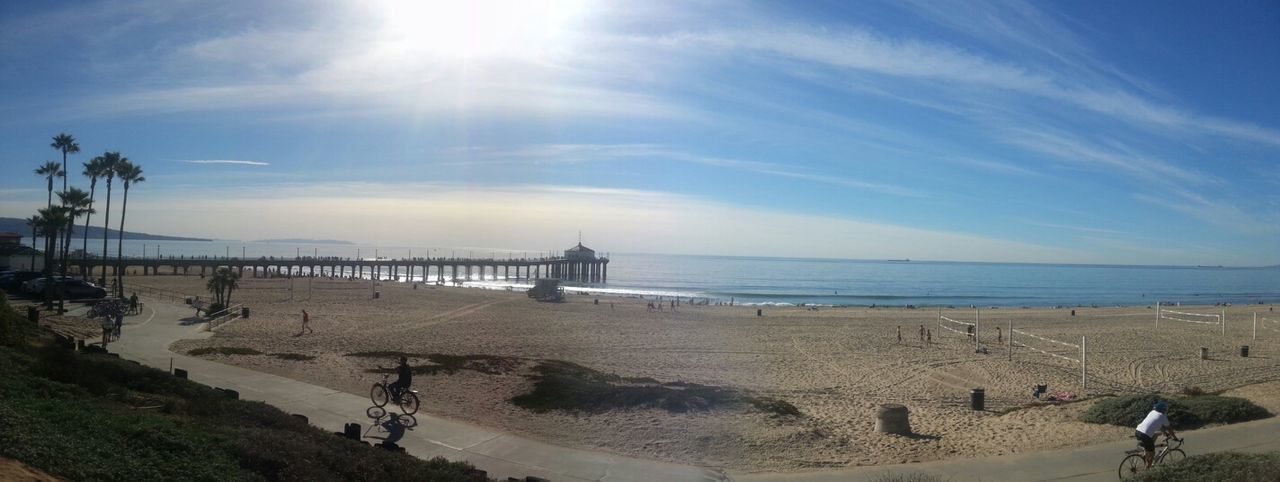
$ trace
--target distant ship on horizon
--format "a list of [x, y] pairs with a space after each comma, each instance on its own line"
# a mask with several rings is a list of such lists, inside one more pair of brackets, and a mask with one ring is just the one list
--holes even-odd
[[910, 259], [889, 259], [888, 262], [910, 262]]

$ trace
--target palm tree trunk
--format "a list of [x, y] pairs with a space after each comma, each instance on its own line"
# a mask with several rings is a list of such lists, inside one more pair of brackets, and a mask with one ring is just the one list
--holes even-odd
[[53, 177], [51, 174], [47, 179], [47, 185], [48, 195], [47, 204], [47, 208], [51, 208], [53, 183]]
[[[74, 225], [74, 218], [70, 218], [67, 223], [64, 236], [62, 252], [61, 272], [61, 276], [64, 280], [67, 275], [67, 269], [69, 254], [69, 246], [72, 239], [72, 232]], [[58, 291], [58, 314], [65, 313], [65, 289]]]
[[[86, 218], [85, 227], [83, 235], [82, 252], [82, 261], [87, 259], [87, 239], [89, 230], [92, 211], [91, 210], [86, 212]], [[96, 177], [91, 180], [90, 204], [90, 208], [92, 208], [96, 185]], [[90, 274], [91, 269], [86, 270], [88, 265], [82, 262], [82, 276], [85, 281], [89, 281]]]
[[38, 239], [37, 234], [38, 231], [37, 226], [33, 225], [32, 228], [32, 232], [33, 234], [31, 244], [32, 251], [31, 256], [31, 262], [30, 271], [35, 271], [34, 269], [35, 253]]
[[65, 193], [67, 190], [67, 179], [68, 175], [67, 166], [67, 151], [62, 149], [63, 160], [62, 164], [63, 178], [63, 192]]
[[104, 214], [103, 239], [103, 249], [101, 254], [102, 276], [100, 280], [103, 285], [106, 285], [107, 267], [107, 254], [109, 235], [109, 221], [111, 198], [112, 185], [111, 178], [107, 177], [107, 201], [106, 210]]
[[122, 205], [122, 210], [118, 235], [117, 263], [116, 270], [117, 285], [118, 291], [118, 296], [123, 297], [123, 263], [122, 250], [124, 226], [127, 210], [127, 197], [129, 189], [127, 181], [124, 186], [124, 191]]

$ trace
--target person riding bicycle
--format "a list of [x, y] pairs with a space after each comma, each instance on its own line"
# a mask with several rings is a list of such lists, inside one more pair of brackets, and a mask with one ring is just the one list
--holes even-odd
[[[403, 356], [399, 358], [399, 365], [395, 368], [397, 375], [397, 380], [387, 387], [390, 392], [393, 400], [398, 400], [401, 393], [409, 390], [411, 386], [412, 376], [411, 369], [407, 362], [407, 357]], [[380, 366], [379, 369], [387, 369]]]
[[1153, 408], [1136, 428], [1135, 436], [1144, 450], [1144, 459], [1148, 468], [1152, 466], [1155, 449], [1155, 436], [1157, 431], [1161, 431], [1167, 437], [1176, 439], [1176, 435], [1172, 429], [1170, 422], [1165, 413], [1169, 405], [1164, 401], [1159, 400], [1154, 404]]

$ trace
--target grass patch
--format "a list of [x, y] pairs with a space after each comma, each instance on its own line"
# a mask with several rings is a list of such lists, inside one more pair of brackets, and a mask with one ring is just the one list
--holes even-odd
[[217, 354], [229, 356], [240, 355], [261, 355], [262, 353], [254, 349], [245, 347], [203, 347], [192, 349], [186, 353], [190, 356], [201, 356], [213, 354]]
[[269, 356], [275, 357], [281, 359], [293, 361], [307, 361], [312, 360], [316, 358], [315, 356], [303, 354], [293, 353], [274, 353]]
[[[412, 373], [416, 375], [435, 375], [441, 373], [451, 375], [463, 370], [474, 371], [491, 375], [506, 374], [520, 367], [524, 363], [519, 358], [488, 355], [460, 355], [431, 354], [427, 355], [418, 355], [417, 358], [425, 358], [433, 364], [411, 366]], [[395, 367], [366, 369], [367, 373], [392, 373], [396, 372]]]
[[1190, 457], [1177, 463], [1157, 466], [1151, 470], [1140, 473], [1134, 480], [1144, 482], [1190, 482], [1213, 481], [1273, 481], [1280, 480], [1280, 452], [1257, 453], [1220, 452]]
[[1261, 419], [1271, 416], [1269, 412], [1246, 399], [1213, 395], [1190, 396], [1173, 398], [1152, 394], [1123, 396], [1105, 399], [1098, 402], [1081, 414], [1080, 419], [1085, 422], [1133, 427], [1140, 423], [1157, 400], [1164, 399], [1170, 406], [1166, 413], [1174, 427], [1179, 430], [1191, 429], [1214, 423], [1229, 424]]
[[533, 368], [534, 391], [510, 399], [513, 404], [540, 413], [555, 410], [579, 413], [599, 413], [619, 409], [657, 408], [675, 413], [694, 411], [707, 411], [719, 408], [748, 406], [779, 416], [800, 416], [799, 410], [788, 402], [769, 398], [756, 398], [726, 388], [679, 382], [662, 383], [650, 378], [628, 378], [595, 370], [565, 361], [548, 360], [541, 362]]
[[380, 358], [399, 359], [400, 357], [413, 358], [421, 358], [425, 355], [398, 351], [367, 351], [365, 352], [360, 352], [348, 353], [344, 356], [354, 357], [373, 358]]
[[53, 475], [71, 480], [420, 480], [483, 481], [468, 464], [436, 459], [425, 461], [355, 443], [306, 424], [265, 403], [232, 400], [210, 388], [114, 357], [74, 353], [49, 342], [53, 336], [46, 333], [33, 336], [33, 345], [0, 348], [0, 456], [15, 459]]

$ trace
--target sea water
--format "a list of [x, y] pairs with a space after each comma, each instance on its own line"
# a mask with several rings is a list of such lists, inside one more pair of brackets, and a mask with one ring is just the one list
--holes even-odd
[[[932, 261], [857, 260], [610, 253], [607, 284], [565, 283], [569, 291], [630, 296], [700, 298], [733, 303], [847, 306], [1118, 306], [1154, 305], [1156, 301], [1191, 304], [1280, 302], [1280, 267], [1258, 268], [987, 263]], [[543, 256], [549, 253], [468, 248], [415, 248], [350, 245], [216, 241], [125, 241], [124, 250], [126, 257], [149, 256], [196, 256], [246, 258], [272, 257], [291, 259], [298, 255], [347, 258], [470, 257], [500, 259]], [[527, 282], [496, 279], [490, 271], [488, 278], [464, 280], [465, 285], [495, 289], [526, 288]], [[94, 239], [89, 241], [90, 252], [96, 252]], [[115, 255], [115, 241], [111, 241], [110, 254]]]

